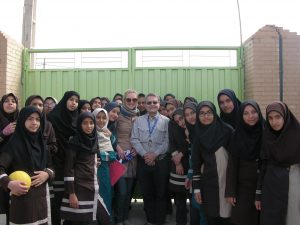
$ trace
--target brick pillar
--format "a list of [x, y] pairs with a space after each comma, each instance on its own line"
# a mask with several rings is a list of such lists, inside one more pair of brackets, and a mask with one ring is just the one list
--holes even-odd
[[0, 83], [0, 97], [6, 93], [13, 92], [21, 101], [22, 97], [21, 77], [22, 73], [22, 56], [23, 46], [15, 41], [11, 38], [4, 34], [5, 33], [0, 32], [0, 78], [1, 82]]
[[6, 92], [6, 71], [7, 53], [7, 42], [3, 34], [0, 31], [0, 96], [3, 96]]
[[[257, 101], [261, 107], [264, 117], [265, 115], [265, 109], [268, 104], [275, 100], [280, 100], [280, 95], [279, 91], [280, 86], [279, 73], [279, 37], [275, 26], [267, 25], [259, 30], [244, 43], [245, 76], [245, 99], [253, 99]], [[300, 101], [297, 99], [300, 94], [300, 78], [299, 74], [300, 68], [300, 36], [295, 33], [279, 28], [278, 28], [282, 36], [283, 58], [283, 100], [300, 120]]]

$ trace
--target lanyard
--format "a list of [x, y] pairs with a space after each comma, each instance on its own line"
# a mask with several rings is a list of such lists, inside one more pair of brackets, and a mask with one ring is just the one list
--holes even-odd
[[158, 120], [158, 118], [155, 118], [155, 119], [154, 123], [152, 127], [150, 125], [150, 120], [148, 115], [147, 123], [148, 122], [149, 136], [151, 137], [152, 134], [157, 124]]

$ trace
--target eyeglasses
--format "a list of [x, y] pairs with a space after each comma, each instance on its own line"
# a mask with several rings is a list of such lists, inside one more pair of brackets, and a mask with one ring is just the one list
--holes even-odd
[[126, 98], [126, 102], [128, 103], [132, 102], [136, 103], [138, 99], [136, 98]]
[[158, 104], [158, 101], [149, 101], [145, 104], [149, 105], [153, 104], [154, 105]]
[[199, 116], [202, 117], [208, 116], [209, 117], [213, 116], [213, 112], [212, 111], [209, 111], [205, 112], [201, 112], [200, 111]]
[[48, 106], [53, 107], [57, 104], [53, 102], [51, 103], [44, 103], [44, 107], [50, 107]]

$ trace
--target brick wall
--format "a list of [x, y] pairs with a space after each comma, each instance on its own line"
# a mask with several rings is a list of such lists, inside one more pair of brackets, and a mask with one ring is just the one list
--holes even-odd
[[[279, 41], [275, 26], [267, 25], [259, 30], [244, 43], [245, 76], [245, 99], [255, 99], [260, 105], [264, 116], [265, 114], [265, 109], [268, 104], [275, 100], [280, 100], [279, 69]], [[283, 100], [298, 118], [300, 121], [300, 101], [297, 96], [300, 96], [300, 36], [295, 33], [279, 28], [278, 29], [282, 35], [283, 57]]]
[[4, 96], [2, 95], [6, 93], [6, 71], [7, 51], [7, 43], [6, 39], [2, 33], [0, 31], [0, 96]]
[[22, 68], [22, 54], [23, 46], [12, 39], [2, 32], [0, 32], [0, 81], [1, 79], [0, 86], [0, 96], [1, 96], [7, 93], [12, 92], [21, 100], [22, 94], [21, 80]]

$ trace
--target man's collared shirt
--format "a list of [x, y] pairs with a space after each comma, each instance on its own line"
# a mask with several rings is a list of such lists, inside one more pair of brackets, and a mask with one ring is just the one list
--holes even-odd
[[169, 144], [168, 131], [168, 127], [169, 119], [166, 117], [158, 113], [154, 118], [150, 118], [148, 113], [144, 115], [137, 118], [134, 122], [131, 135], [131, 142], [134, 148], [136, 149], [137, 153], [143, 157], [147, 153], [152, 152], [157, 155], [165, 154], [168, 150]]

